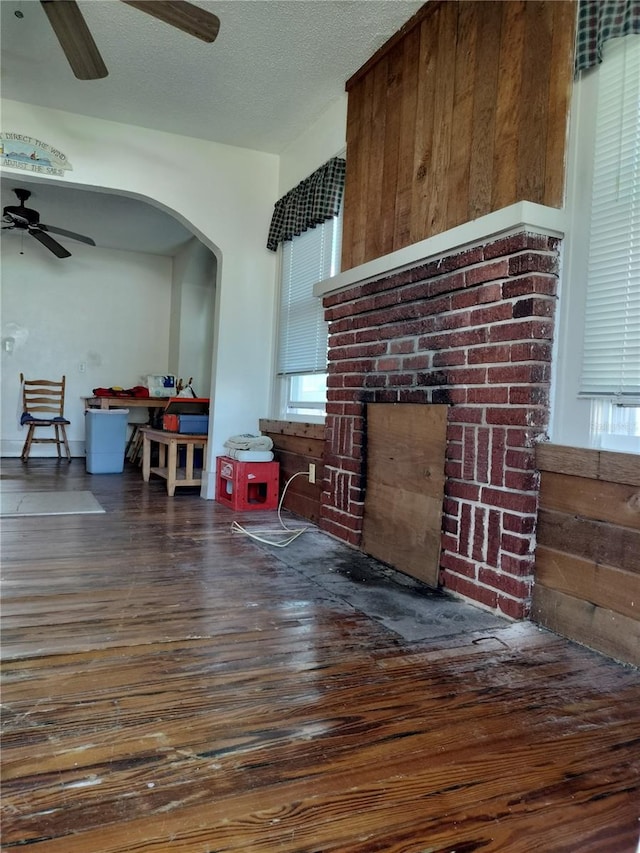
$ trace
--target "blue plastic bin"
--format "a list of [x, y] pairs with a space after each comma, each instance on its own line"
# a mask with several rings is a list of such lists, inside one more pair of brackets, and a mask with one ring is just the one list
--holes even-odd
[[124, 461], [129, 409], [88, 409], [85, 413], [85, 437], [86, 469], [88, 473], [96, 474], [105, 473], [121, 473], [124, 468]]
[[209, 416], [205, 414], [178, 414], [179, 433], [192, 434], [208, 434]]

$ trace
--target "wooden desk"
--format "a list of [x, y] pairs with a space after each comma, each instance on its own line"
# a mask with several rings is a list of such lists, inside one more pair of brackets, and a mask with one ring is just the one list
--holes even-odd
[[169, 397], [157, 398], [111, 397], [95, 396], [82, 398], [85, 405], [85, 409], [92, 408], [108, 409], [113, 408], [144, 408], [151, 409], [164, 408], [169, 400]]
[[[201, 485], [202, 469], [194, 469], [194, 450], [197, 446], [202, 448], [203, 462], [206, 454], [207, 436], [175, 433], [142, 426], [139, 430], [143, 437], [142, 472], [144, 481], [148, 482], [152, 473], [166, 479], [168, 496], [174, 496], [176, 487], [183, 486], [194, 486]], [[159, 455], [158, 467], [151, 467], [151, 442], [157, 442]], [[186, 447], [186, 457], [184, 467], [178, 467], [178, 449], [181, 444]]]

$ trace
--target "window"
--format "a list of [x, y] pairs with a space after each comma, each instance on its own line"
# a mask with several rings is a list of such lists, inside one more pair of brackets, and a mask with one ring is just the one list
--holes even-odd
[[557, 443], [640, 453], [640, 38], [633, 34], [606, 42], [602, 64], [582, 73], [575, 85], [572, 107], [567, 206], [570, 219], [566, 240], [556, 338], [558, 374], [555, 378], [551, 439]]
[[280, 385], [280, 417], [290, 419], [298, 417], [324, 418], [326, 405], [326, 383], [328, 331], [321, 300], [313, 295], [313, 288], [316, 283], [334, 275], [339, 271], [339, 261], [342, 215], [330, 219], [282, 244], [282, 263], [278, 334], [277, 372]]
[[603, 63], [597, 70], [598, 86], [590, 224], [585, 327], [583, 353], [581, 393], [591, 397], [616, 397], [619, 402], [640, 402], [640, 37], [630, 36], [609, 42]]

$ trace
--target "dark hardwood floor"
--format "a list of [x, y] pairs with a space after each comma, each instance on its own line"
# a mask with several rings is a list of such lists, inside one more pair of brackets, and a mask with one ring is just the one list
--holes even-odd
[[[18, 460], [2, 460], [2, 490], [92, 490], [106, 514], [2, 518], [3, 794], [3, 849], [25, 848], [42, 853], [331, 853], [461, 853], [503, 851], [510, 853], [636, 853], [640, 813], [640, 673], [526, 623], [487, 632], [409, 643], [360, 612], [336, 605], [316, 583], [229, 528], [233, 513], [189, 490], [167, 498], [164, 480], [143, 484], [138, 468], [119, 475], [86, 475], [81, 459], [68, 464], [35, 459], [24, 465]], [[264, 525], [274, 514], [248, 512], [241, 521]]]

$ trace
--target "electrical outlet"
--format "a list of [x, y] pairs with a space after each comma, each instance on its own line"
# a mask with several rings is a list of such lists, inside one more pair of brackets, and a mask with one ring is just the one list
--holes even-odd
[[313, 463], [309, 463], [308, 473], [309, 483], [315, 484], [316, 480], [316, 465]]

